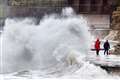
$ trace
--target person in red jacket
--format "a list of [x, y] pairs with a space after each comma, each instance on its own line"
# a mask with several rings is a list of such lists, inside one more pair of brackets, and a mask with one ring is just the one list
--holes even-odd
[[98, 38], [95, 42], [95, 45], [96, 55], [99, 55], [100, 47], [100, 42]]

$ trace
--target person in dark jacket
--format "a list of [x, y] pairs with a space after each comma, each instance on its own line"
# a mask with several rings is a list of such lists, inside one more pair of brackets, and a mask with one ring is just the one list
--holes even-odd
[[110, 45], [107, 39], [106, 42], [105, 41], [103, 48], [104, 46], [104, 56], [107, 52], [107, 56], [109, 53], [108, 52], [110, 48]]
[[97, 57], [99, 55], [100, 47], [100, 42], [98, 38], [95, 42], [95, 48]]

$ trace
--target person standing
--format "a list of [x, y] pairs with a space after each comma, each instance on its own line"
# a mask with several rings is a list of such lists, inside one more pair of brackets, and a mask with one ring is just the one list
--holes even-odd
[[100, 42], [98, 38], [95, 42], [95, 48], [97, 57], [99, 55], [100, 47]]
[[107, 39], [106, 42], [105, 41], [103, 48], [104, 46], [104, 56], [107, 52], [107, 56], [109, 53], [108, 52], [110, 48], [110, 45]]

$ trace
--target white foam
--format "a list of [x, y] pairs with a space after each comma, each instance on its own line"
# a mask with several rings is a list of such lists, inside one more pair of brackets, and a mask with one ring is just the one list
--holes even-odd
[[[65, 57], [64, 53], [68, 54], [69, 53], [65, 51], [67, 50], [70, 51], [71, 49], [81, 51], [79, 52], [83, 54], [87, 53], [90, 41], [90, 37], [89, 35], [87, 23], [85, 19], [81, 16], [77, 17], [79, 16], [72, 14], [72, 10], [70, 10], [71, 15], [73, 15], [72, 17], [68, 15], [68, 16], [63, 16], [66, 15], [65, 12], [68, 13], [69, 10], [65, 9], [63, 11], [62, 17], [54, 15], [49, 16], [51, 15], [45, 17], [41, 20], [39, 25], [35, 25], [33, 20], [28, 18], [23, 20], [15, 19], [6, 19], [4, 30], [2, 34], [3, 39], [2, 44], [3, 42], [2, 51], [3, 66], [2, 68], [3, 72], [10, 72], [27, 69], [38, 69], [50, 66], [59, 62], [58, 60], [58, 56], [62, 56], [62, 58], [66, 58]], [[70, 9], [72, 8], [67, 8]]]

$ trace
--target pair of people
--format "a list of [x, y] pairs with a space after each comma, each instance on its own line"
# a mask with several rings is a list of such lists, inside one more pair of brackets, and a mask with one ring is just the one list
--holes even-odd
[[[110, 45], [108, 41], [107, 39], [103, 46], [104, 48], [104, 56], [107, 52], [107, 56], [109, 53]], [[100, 40], [98, 38], [95, 43], [95, 45], [96, 55], [99, 55], [100, 47]]]

